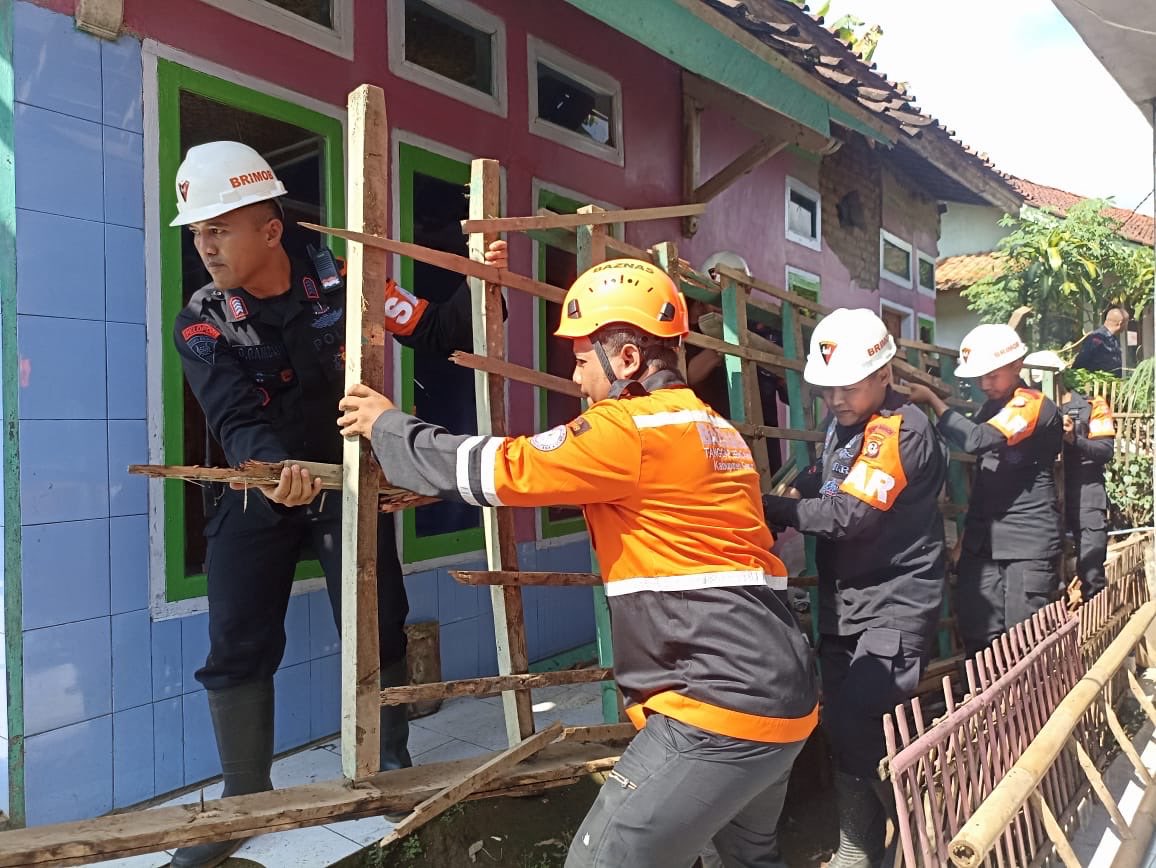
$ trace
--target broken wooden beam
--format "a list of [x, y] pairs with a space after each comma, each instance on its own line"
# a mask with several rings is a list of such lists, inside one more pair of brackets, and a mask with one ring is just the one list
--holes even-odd
[[415, 831], [470, 795], [500, 777], [508, 769], [543, 749], [557, 738], [562, 730], [561, 722], [555, 721], [550, 727], [526, 738], [518, 744], [492, 757], [475, 769], [420, 803], [381, 840], [380, 846], [385, 847]]
[[360, 232], [301, 221], [298, 225], [308, 229], [383, 250], [461, 274], [522, 291], [559, 304], [565, 296], [565, 289], [461, 256], [407, 242], [396, 241], [384, 235]]
[[385, 705], [406, 704], [412, 702], [467, 697], [482, 697], [500, 694], [507, 691], [598, 682], [613, 678], [613, 669], [597, 667], [536, 673], [489, 676], [441, 682], [385, 688], [380, 691], [381, 703]]
[[[204, 802], [107, 816], [75, 822], [0, 832], [0, 868], [53, 868], [160, 851], [177, 847], [253, 836], [408, 810], [491, 759], [493, 754], [378, 773], [354, 784], [340, 780]], [[565, 784], [588, 774], [612, 769], [622, 751], [622, 746], [582, 743], [582, 727], [574, 731], [573, 739], [553, 744], [467, 797], [479, 799], [533, 791], [551, 785]]]
[[708, 203], [744, 175], [755, 169], [787, 147], [789, 143], [776, 134], [771, 134], [761, 139], [717, 172], [709, 179], [696, 187], [692, 194], [695, 202]]
[[[323, 491], [336, 491], [341, 489], [341, 465], [315, 462], [289, 460], [284, 462], [248, 461], [238, 468], [205, 467], [188, 465], [129, 465], [128, 470], [130, 474], [155, 478], [174, 479], [191, 482], [238, 483], [255, 487], [277, 485], [283, 467], [295, 464], [309, 470], [312, 475], [321, 480]], [[387, 481], [382, 481], [379, 491], [379, 512], [391, 512], [436, 502], [437, 498], [417, 494], [408, 490], [391, 486]]]
[[678, 218], [702, 215], [706, 209], [706, 203], [690, 203], [692, 204], [609, 211], [581, 212], [574, 214], [562, 214], [463, 220], [461, 224], [463, 233], [498, 232], [536, 230]]
[[450, 355], [450, 361], [457, 365], [497, 375], [505, 379], [523, 383], [550, 391], [578, 398], [582, 397], [581, 389], [571, 380], [512, 363], [504, 360], [462, 351], [456, 351]]
[[601, 576], [593, 573], [567, 572], [504, 571], [449, 570], [450, 576], [460, 583], [470, 585], [500, 585], [515, 584], [525, 586], [598, 586], [602, 584]]

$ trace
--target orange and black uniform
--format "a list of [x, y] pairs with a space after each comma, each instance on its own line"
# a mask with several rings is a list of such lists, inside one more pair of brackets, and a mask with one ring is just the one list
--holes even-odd
[[942, 603], [944, 568], [944, 531], [937, 501], [946, 473], [946, 448], [925, 413], [889, 388], [881, 409], [867, 421], [850, 427], [830, 422], [820, 461], [799, 476], [796, 485], [804, 499], [764, 496], [764, 506], [769, 524], [789, 526], [817, 537], [816, 554], [819, 582], [820, 654], [824, 701], [823, 723], [831, 741], [838, 767], [854, 776], [871, 777], [884, 753], [882, 716], [913, 694], [929, 657]]
[[939, 420], [939, 430], [960, 449], [977, 456], [975, 477], [967, 514], [958, 571], [957, 623], [967, 654], [975, 654], [1002, 633], [1051, 602], [1058, 588], [1058, 558], [1061, 552], [1060, 522], [1053, 467], [1062, 445], [1062, 422], [1056, 405], [1042, 394], [1021, 384], [1007, 400], [985, 402], [973, 420], [950, 408]]
[[1103, 469], [1113, 458], [1115, 446], [1115, 430], [1112, 412], [1104, 398], [1096, 396], [1090, 401], [1081, 394], [1072, 391], [1060, 410], [1074, 420], [1074, 440], [1063, 445], [1065, 523], [1075, 542], [1077, 554], [1077, 575], [1081, 580], [1083, 598], [1091, 598], [1107, 584], [1104, 566], [1107, 549], [1107, 499]]
[[[195, 292], [174, 323], [174, 340], [188, 384], [205, 414], [209, 433], [219, 443], [230, 466], [249, 460], [279, 461], [289, 459], [341, 463], [342, 441], [333, 424], [335, 409], [345, 390], [345, 285], [340, 280], [324, 285], [310, 260], [291, 258], [291, 283], [284, 295], [260, 299], [239, 288], [221, 290], [211, 283]], [[303, 545], [309, 544], [323, 567], [335, 616], [340, 606], [340, 498], [329, 492], [305, 507], [284, 508], [261, 497], [217, 486], [206, 526], [210, 647], [207, 662], [195, 675], [210, 691], [273, 677], [285, 648], [284, 619], [296, 563]], [[389, 283], [386, 293], [386, 328], [417, 350], [443, 355], [472, 346], [469, 297], [435, 306]], [[405, 654], [404, 624], [408, 608], [390, 515], [381, 516], [378, 549], [380, 650], [383, 668]]]
[[597, 402], [574, 421], [535, 436], [509, 438], [454, 435], [397, 410], [384, 412], [373, 428], [372, 446], [394, 485], [481, 506], [581, 505], [601, 567], [612, 616], [616, 679], [624, 694], [630, 719], [641, 728], [653, 712], [712, 733], [758, 742], [789, 743], [805, 740], [818, 720], [811, 651], [785, 600], [786, 571], [769, 550], [774, 542], [760, 510], [757, 475], [749, 449], [734, 428], [700, 401], [675, 375], [661, 372], [644, 381], [649, 393]]

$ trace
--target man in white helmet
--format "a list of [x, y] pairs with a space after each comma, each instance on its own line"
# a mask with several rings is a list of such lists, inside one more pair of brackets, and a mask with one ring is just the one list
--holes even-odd
[[973, 655], [989, 645], [996, 637], [1054, 600], [1058, 587], [1058, 559], [1062, 550], [1053, 466], [1062, 444], [1063, 430], [1059, 412], [1054, 403], [1020, 379], [1027, 348], [1013, 327], [1004, 324], [983, 324], [970, 331], [962, 340], [957, 376], [976, 379], [988, 399], [971, 420], [922, 385], [911, 386], [912, 401], [929, 405], [939, 418], [939, 430], [961, 450], [977, 456], [976, 471], [966, 518], [959, 562], [956, 607], [957, 626], [967, 655]]
[[834, 754], [840, 832], [839, 847], [828, 868], [873, 868], [883, 860], [886, 820], [893, 803], [889, 785], [879, 779], [878, 765], [885, 755], [882, 718], [914, 693], [929, 658], [939, 618], [944, 576], [944, 529], [937, 501], [946, 473], [946, 448], [925, 414], [892, 388], [890, 365], [897, 348], [883, 321], [870, 310], [837, 308], [821, 320], [813, 332], [803, 378], [820, 389], [831, 414], [819, 462], [800, 475], [796, 486], [803, 499], [767, 495], [763, 497], [768, 524], [793, 527], [817, 537], [820, 651], [824, 706], [821, 720]]
[[[327, 250], [288, 251], [283, 244], [284, 223], [277, 199], [287, 192], [267, 162], [252, 147], [221, 140], [191, 148], [176, 175], [177, 216], [170, 225], [187, 227], [212, 281], [194, 293], [174, 323], [174, 339], [189, 386], [204, 412], [208, 429], [232, 467], [251, 459], [274, 461], [293, 459], [341, 463], [342, 441], [333, 428], [334, 409], [344, 392], [345, 290], [339, 267]], [[297, 561], [308, 544], [322, 565], [336, 622], [339, 626], [341, 498], [320, 496], [320, 482], [294, 465], [283, 470], [280, 482], [246, 498], [239, 486], [219, 489], [205, 528], [210, 650], [196, 678], [205, 686], [222, 767], [225, 796], [271, 790], [274, 706], [273, 678], [285, 649], [284, 620]], [[434, 306], [389, 282], [386, 292], [385, 325], [397, 338], [417, 349], [443, 356], [469, 346], [470, 306], [454, 302]], [[390, 515], [381, 516], [378, 531], [378, 616], [383, 687], [406, 682], [404, 625], [408, 608]], [[410, 766], [406, 706], [384, 706], [380, 715], [381, 769]], [[244, 842], [234, 841], [179, 848], [171, 864], [180, 868], [206, 868], [220, 864]], [[505, 268], [505, 242], [494, 242], [486, 258]]]
[[1069, 600], [1086, 602], [1106, 586], [1105, 564], [1108, 538], [1107, 512], [1108, 504], [1103, 469], [1114, 458], [1115, 432], [1112, 410], [1103, 396], [1095, 396], [1090, 400], [1071, 387], [1066, 362], [1054, 351], [1036, 351], [1025, 357], [1024, 365], [1032, 369], [1032, 380], [1041, 382], [1043, 369], [1055, 371], [1062, 382], [1060, 393], [1063, 434], [1064, 521], [1076, 547], [1076, 583], [1069, 587]]

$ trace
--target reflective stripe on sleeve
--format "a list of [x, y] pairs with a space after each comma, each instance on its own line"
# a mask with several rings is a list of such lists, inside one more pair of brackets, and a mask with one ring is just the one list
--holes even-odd
[[718, 588], [756, 586], [766, 586], [776, 590], [787, 590], [787, 576], [770, 576], [760, 570], [740, 571], [730, 571], [698, 573], [669, 576], [628, 578], [609, 581], [605, 586], [606, 596], [619, 596], [647, 591], [665, 592], [670, 591], [685, 591]]

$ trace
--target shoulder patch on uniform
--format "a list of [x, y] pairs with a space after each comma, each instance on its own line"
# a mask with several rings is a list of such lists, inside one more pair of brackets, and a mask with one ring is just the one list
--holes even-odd
[[1089, 422], [1089, 439], [1101, 439], [1115, 436], [1114, 420], [1111, 408], [1103, 397], [1097, 396], [1093, 398]]
[[319, 330], [329, 328], [336, 324], [341, 318], [343, 314], [343, 308], [328, 309], [327, 307], [320, 311], [315, 311], [315, 318], [312, 323], [311, 327]]
[[900, 455], [900, 433], [903, 417], [895, 415], [884, 418], [879, 416], [873, 417], [865, 428], [863, 446], [857, 459], [839, 489], [877, 509], [889, 511], [908, 484]]
[[575, 437], [577, 437], [592, 429], [588, 420], [583, 417], [580, 417], [567, 424], [566, 426]]
[[566, 425], [560, 425], [547, 431], [539, 433], [529, 439], [530, 445], [542, 452], [548, 452], [553, 451], [561, 447], [567, 439], [568, 429]]
[[418, 298], [391, 280], [386, 284], [384, 307], [386, 329], [395, 335], [408, 336], [414, 332], [429, 303], [427, 300]]
[[200, 322], [187, 326], [181, 332], [181, 337], [192, 352], [205, 363], [211, 365], [215, 364], [215, 356], [216, 344], [221, 335], [220, 331], [214, 326], [208, 323]]
[[1034, 432], [1043, 406], [1044, 396], [1038, 391], [1021, 388], [1016, 390], [1011, 400], [991, 419], [986, 423], [996, 428], [1006, 439], [1009, 445], [1015, 445], [1029, 438]]
[[243, 320], [247, 318], [249, 314], [247, 306], [243, 298], [237, 295], [229, 296], [228, 303], [229, 309], [235, 320]]

